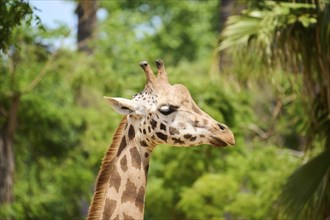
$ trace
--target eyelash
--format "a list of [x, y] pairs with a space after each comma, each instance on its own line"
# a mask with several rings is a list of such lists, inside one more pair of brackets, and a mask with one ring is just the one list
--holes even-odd
[[[169, 105], [166, 105], [162, 106], [160, 109], [159, 107], [159, 112], [163, 114], [164, 115], [168, 115], [174, 112], [180, 107], [177, 106]], [[166, 110], [162, 109], [162, 107], [168, 107], [168, 109]]]

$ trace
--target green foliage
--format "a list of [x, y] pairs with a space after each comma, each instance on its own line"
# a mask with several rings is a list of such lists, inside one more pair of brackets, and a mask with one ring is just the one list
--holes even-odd
[[[70, 155], [66, 160], [59, 160], [54, 158], [50, 159], [43, 158], [27, 161], [25, 160], [25, 167], [18, 167], [19, 176], [22, 181], [18, 181], [15, 188], [16, 200], [12, 206], [14, 217], [18, 219], [49, 219], [50, 217], [53, 219], [63, 219], [63, 216], [70, 218], [77, 218], [80, 214], [81, 203], [89, 201], [87, 192], [90, 190], [90, 185], [81, 183], [87, 183], [92, 181], [93, 177], [92, 172], [86, 172], [87, 167], [85, 161], [86, 157]], [[49, 216], [51, 212], [53, 216]]]
[[0, 51], [6, 51], [11, 44], [15, 43], [12, 39], [12, 31], [18, 26], [22, 25], [22, 23], [27, 23], [29, 26], [34, 18], [40, 28], [40, 21], [39, 17], [35, 16], [33, 13], [33, 9], [29, 3], [23, 1], [17, 0], [9, 0], [1, 3], [0, 10]]
[[[241, 219], [245, 218], [254, 219], [262, 219], [271, 216], [275, 216], [276, 210], [276, 202], [282, 185], [287, 177], [295, 168], [300, 160], [293, 156], [290, 151], [276, 149], [270, 146], [262, 146], [254, 148], [252, 152], [247, 151], [239, 156], [241, 157], [234, 157], [228, 158], [230, 168], [227, 173], [231, 174], [237, 178], [236, 181], [240, 183], [240, 192], [236, 194], [233, 202], [229, 204], [227, 203], [220, 203], [224, 204], [226, 212], [231, 214], [234, 219]], [[263, 209], [258, 209], [261, 205]], [[251, 201], [247, 203], [246, 201]]]
[[[240, 219], [259, 219], [266, 218], [270, 216], [276, 216], [276, 204], [281, 187], [288, 176], [295, 168], [300, 160], [296, 158], [287, 150], [278, 150], [272, 146], [264, 147], [256, 147], [252, 149], [228, 149], [222, 152], [217, 149], [213, 149], [209, 147], [203, 146], [192, 149], [170, 149], [162, 146], [155, 150], [151, 168], [147, 198], [146, 216], [150, 219], [157, 219], [159, 215], [166, 219], [180, 218], [189, 219], [223, 219], [227, 218]], [[187, 181], [187, 175], [194, 176], [194, 180]], [[185, 161], [189, 161], [196, 165], [186, 165]], [[178, 210], [173, 210], [174, 205]], [[169, 157], [174, 159], [169, 161]]]
[[[145, 219], [229, 219], [259, 219], [279, 216], [277, 199], [284, 181], [297, 166], [301, 159], [293, 157], [303, 145], [307, 117], [301, 107], [304, 100], [300, 94], [294, 95], [303, 82], [298, 78], [286, 78], [287, 72], [277, 69], [270, 78], [260, 76], [253, 71], [261, 68], [262, 59], [254, 56], [234, 55], [233, 68], [221, 75], [211, 72], [212, 55], [217, 36], [218, 0], [207, 1], [166, 1], [160, 2], [124, 1], [101, 1], [100, 5], [108, 11], [108, 17], [100, 22], [98, 40], [94, 42], [94, 55], [88, 56], [62, 48], [54, 49], [51, 41], [67, 35], [67, 28], [61, 27], [56, 30], [38, 30], [28, 27], [14, 28], [10, 39], [16, 43], [2, 58], [0, 76], [1, 90], [1, 114], [10, 108], [10, 98], [17, 93], [21, 96], [18, 117], [18, 126], [14, 142], [16, 163], [15, 184], [15, 203], [1, 208], [0, 218], [27, 219], [84, 219], [93, 191], [94, 182], [103, 156], [121, 117], [111, 110], [103, 99], [104, 95], [129, 98], [143, 89], [145, 78], [138, 64], [142, 59], [151, 62], [157, 58], [165, 60], [170, 82], [185, 84], [198, 105], [217, 120], [225, 123], [233, 130], [237, 143], [235, 147], [219, 149], [203, 146], [191, 148], [175, 148], [168, 146], [158, 146], [153, 154], [149, 172], [145, 214]], [[5, 117], [0, 116], [0, 125], [4, 125]], [[288, 81], [296, 81], [295, 87]]]
[[[261, 4], [252, 5], [243, 11], [241, 15], [231, 17], [222, 35], [222, 41], [219, 50], [237, 48], [231, 51], [238, 53], [243, 50], [243, 54], [248, 54], [252, 51], [257, 51], [251, 58], [256, 56], [261, 60], [260, 64], [266, 67], [280, 68], [295, 76], [294, 80], [286, 78], [291, 81], [291, 85], [297, 86], [297, 94], [304, 94], [305, 98], [301, 99], [304, 106], [304, 111], [307, 116], [306, 121], [307, 128], [301, 129], [306, 132], [307, 148], [322, 155], [328, 153], [330, 146], [329, 134], [330, 128], [330, 105], [329, 62], [330, 52], [329, 48], [330, 32], [329, 1], [322, 1], [318, 2], [302, 1], [307, 3], [301, 3], [281, 1], [262, 1]], [[281, 198], [282, 205], [287, 212], [295, 217], [303, 217], [307, 215], [311, 218], [323, 218], [329, 215], [329, 194], [325, 193], [329, 188], [329, 164], [317, 158], [311, 161], [302, 167], [288, 179]], [[321, 168], [310, 177], [309, 167], [312, 165]], [[301, 185], [301, 181], [310, 183]], [[319, 179], [323, 180], [319, 187]], [[262, 71], [260, 75], [266, 75]], [[273, 76], [273, 71], [269, 71]], [[320, 147], [324, 152], [320, 151]]]
[[[177, 64], [181, 60], [196, 60], [203, 57], [208, 54], [210, 50], [214, 48], [216, 42], [217, 12], [217, 7], [218, 1], [212, 0], [210, 1], [163, 1], [161, 5], [156, 1], [151, 1], [147, 3], [144, 1], [118, 1], [101, 1], [101, 7], [105, 8], [109, 14], [109, 19], [107, 19], [100, 25], [101, 33], [101, 40], [97, 42], [96, 47], [112, 57], [121, 57], [114, 62], [114, 67], [126, 74], [131, 72], [124, 69], [126, 63], [137, 63], [144, 59], [149, 60], [153, 60], [157, 57], [161, 57], [169, 63]], [[136, 54], [132, 58], [131, 54]]]
[[[91, 187], [94, 177], [90, 166], [85, 161], [88, 156], [81, 148], [81, 136], [86, 130], [87, 121], [84, 117], [84, 110], [76, 106], [75, 101], [72, 78], [67, 72], [72, 63], [67, 61], [68, 53], [58, 51], [56, 54], [51, 54], [46, 47], [40, 44], [36, 39], [38, 32], [22, 28], [15, 30], [13, 37], [21, 49], [14, 48], [3, 61], [1, 76], [1, 109], [4, 113], [10, 106], [10, 97], [16, 94], [21, 95], [18, 116], [18, 126], [15, 138], [15, 158], [16, 162], [15, 201], [10, 207], [2, 207], [1, 218], [32, 219], [49, 219], [51, 214], [53, 218], [63, 219], [62, 215], [72, 219], [80, 215], [80, 209], [82, 201], [88, 202], [89, 198], [88, 192]], [[1, 128], [5, 122], [5, 121], [1, 121]], [[88, 184], [80, 184], [84, 181]]]
[[247, 10], [243, 12], [243, 15], [231, 16], [228, 21], [227, 27], [221, 35], [224, 39], [219, 48], [221, 50], [238, 45], [245, 47], [249, 44], [251, 40], [255, 41], [257, 47], [264, 48], [256, 52], [264, 52], [270, 54], [273, 43], [274, 33], [278, 30], [282, 30], [291, 26], [302, 26], [306, 28], [313, 25], [317, 22], [316, 15], [316, 6], [311, 4], [297, 3], [289, 3], [281, 2], [279, 3], [271, 1], [266, 1], [262, 10], [254, 9]]
[[233, 196], [237, 194], [239, 189], [239, 185], [237, 181], [234, 180], [232, 176], [217, 174], [206, 174], [198, 179], [191, 188], [184, 190], [182, 194], [182, 198], [178, 206], [185, 212], [188, 219], [192, 218], [203, 219], [217, 219], [224, 214], [224, 210], [217, 206], [218, 205], [224, 202], [227, 203], [231, 203], [233, 200]]
[[252, 155], [247, 151], [240, 153], [235, 153], [226, 159], [228, 162], [225, 167], [219, 168], [218, 172], [202, 176], [189, 188], [183, 190], [182, 194], [182, 198], [178, 205], [184, 212], [187, 218], [208, 219], [230, 218], [235, 219], [261, 219], [269, 217], [269, 214], [274, 213], [274, 206], [281, 186], [286, 178], [296, 166], [298, 161], [287, 151], [279, 151], [272, 147], [257, 147]]

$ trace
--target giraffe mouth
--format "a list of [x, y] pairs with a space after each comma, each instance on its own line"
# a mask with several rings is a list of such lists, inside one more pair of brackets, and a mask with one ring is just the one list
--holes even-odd
[[212, 146], [217, 147], [224, 147], [228, 145], [233, 145], [230, 143], [228, 143], [221, 139], [217, 137], [212, 136], [210, 140], [209, 141]]

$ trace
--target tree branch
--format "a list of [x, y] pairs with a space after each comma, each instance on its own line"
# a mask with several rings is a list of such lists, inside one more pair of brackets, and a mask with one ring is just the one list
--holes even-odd
[[42, 68], [39, 73], [25, 89], [23, 89], [21, 94], [26, 94], [32, 91], [40, 82], [45, 76], [47, 74], [47, 70], [48, 70], [51, 65], [52, 67], [53, 61], [54, 61], [56, 57], [59, 52], [59, 49], [52, 54], [46, 63]]

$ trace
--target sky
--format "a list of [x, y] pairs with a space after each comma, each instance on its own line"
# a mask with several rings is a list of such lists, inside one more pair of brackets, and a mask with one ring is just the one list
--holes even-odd
[[76, 6], [74, 2], [73, 1], [55, 0], [31, 0], [28, 2], [39, 10], [35, 10], [35, 13], [40, 17], [42, 21], [47, 27], [52, 28], [56, 28], [58, 25], [58, 23], [64, 23], [68, 25], [70, 27], [75, 28], [77, 21], [74, 11]]
[[[66, 0], [27, 0], [31, 5], [36, 8], [34, 11], [35, 14], [40, 17], [42, 24], [48, 28], [54, 29], [62, 25], [67, 26], [71, 31], [70, 36], [62, 40], [56, 40], [53, 42], [55, 47], [60, 47], [62, 46], [70, 48], [75, 49], [76, 45], [76, 38], [77, 26], [78, 20], [75, 14], [76, 4], [74, 1]], [[108, 16], [106, 10], [101, 8], [97, 12], [97, 17], [100, 21], [104, 19]]]
[[75, 48], [75, 39], [77, 27], [77, 20], [76, 16], [74, 12], [77, 5], [72, 1], [64, 0], [29, 0], [29, 2], [32, 6], [38, 8], [34, 10], [35, 14], [39, 16], [43, 25], [44, 25], [48, 28], [53, 29], [59, 27], [61, 24], [66, 26], [72, 31], [69, 37], [65, 39], [53, 42], [56, 48], [57, 47], [63, 46], [71, 48]]

